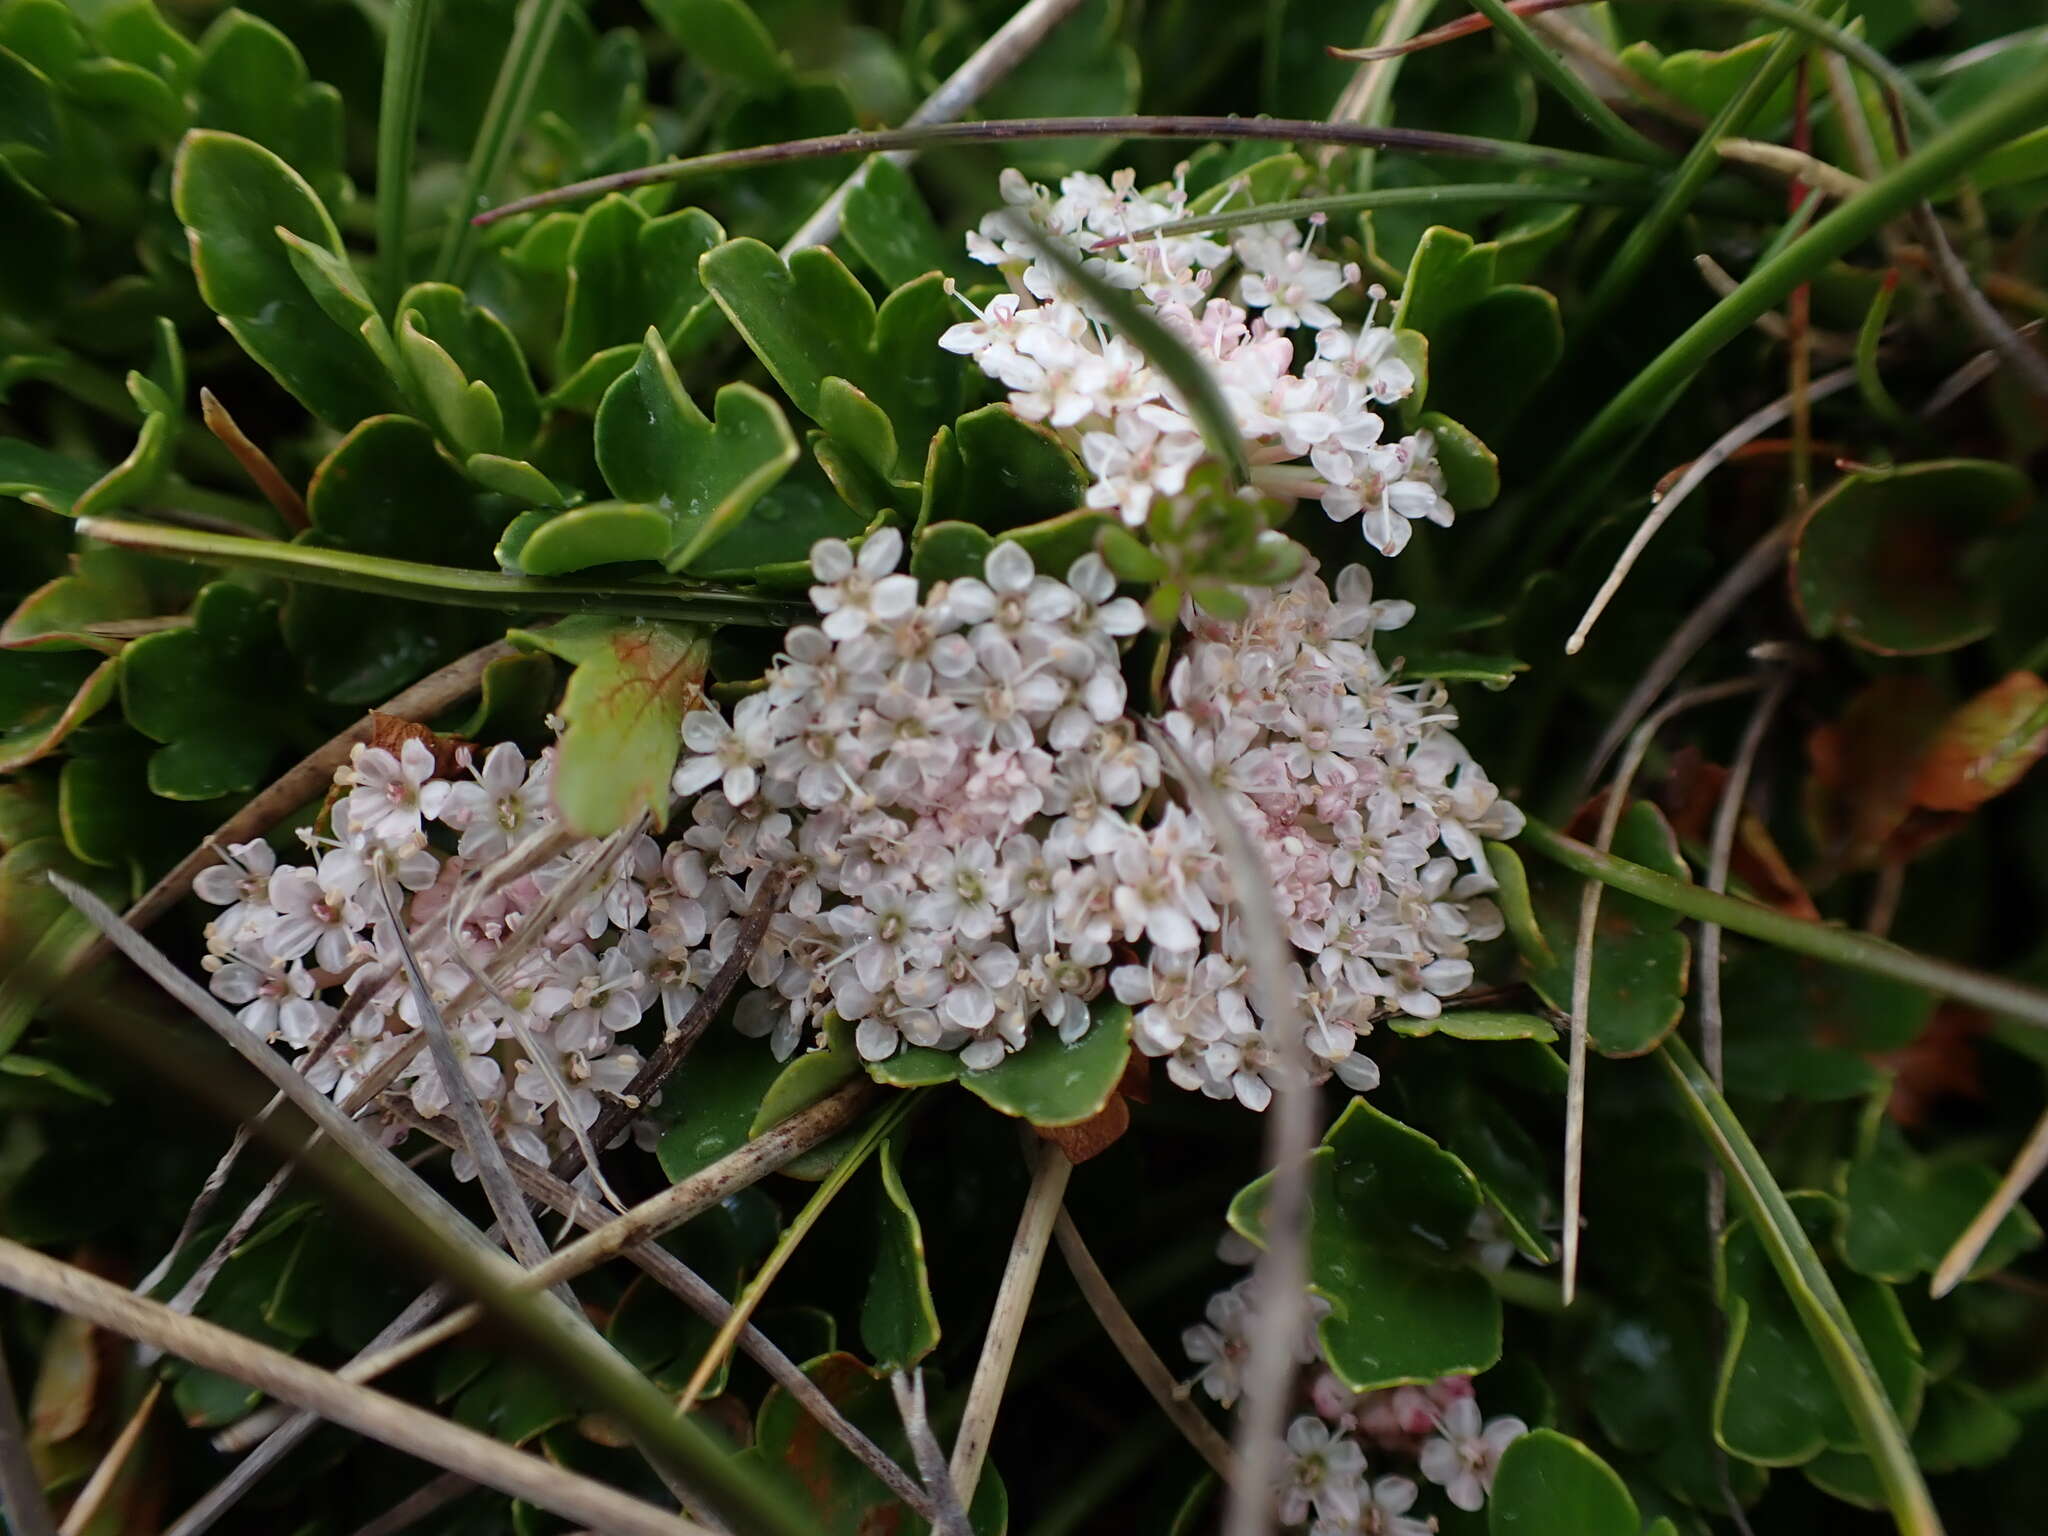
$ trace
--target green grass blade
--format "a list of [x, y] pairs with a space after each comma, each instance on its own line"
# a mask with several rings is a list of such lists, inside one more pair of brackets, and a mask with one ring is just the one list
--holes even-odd
[[694, 622], [783, 628], [812, 616], [809, 605], [671, 579], [643, 584], [567, 581], [429, 564], [271, 540], [217, 534], [156, 524], [89, 518], [77, 520], [79, 536], [172, 558], [412, 600], [521, 613], [592, 613]]
[[407, 284], [410, 190], [419, 111], [436, 0], [396, 0], [389, 20], [379, 112], [376, 163], [377, 286], [384, 314], [392, 316]]
[[523, 128], [556, 31], [569, 6], [569, 0], [524, 0], [469, 160], [435, 268], [437, 280], [461, 285], [475, 232], [471, 220], [502, 171]]
[[1659, 1056], [1687, 1111], [1728, 1176], [1729, 1187], [1748, 1214], [1786, 1290], [1828, 1368], [1834, 1384], [1859, 1431], [1899, 1530], [1907, 1536], [1938, 1536], [1943, 1527], [1899, 1421], [1850, 1316], [1786, 1198], [1757, 1149], [1691, 1050], [1674, 1036], [1660, 1048]]
[[1522, 18], [1500, 0], [1469, 0], [1474, 9], [1491, 20], [1497, 33], [1516, 51], [1537, 77], [1550, 86], [1581, 119], [1625, 157], [1655, 165], [1667, 164], [1671, 156], [1626, 122], [1593, 91], [1584, 79], [1553, 52]]
[[1674, 406], [1688, 383], [1714, 355], [1797, 288], [1891, 220], [1966, 174], [1971, 164], [1993, 148], [2037, 126], [2048, 111], [2048, 73], [2031, 72], [2016, 79], [1856, 195], [1842, 203], [1779, 253], [1762, 263], [1623, 387], [1566, 448], [1531, 496], [1539, 504], [1571, 484], [1579, 500], [1607, 481], [1619, 465], [1618, 446], [1659, 420]]
[[1741, 131], [1796, 64], [1802, 50], [1799, 41], [1790, 33], [1780, 38], [1744, 84], [1705, 127], [1654, 204], [1630, 232], [1593, 289], [1574, 327], [1583, 336], [1637, 280], [1651, 257], [1661, 248], [1707, 181], [1720, 169], [1719, 142]]
[[1797, 953], [1935, 991], [2038, 1026], [2048, 1027], [2048, 993], [1993, 975], [1912, 952], [1867, 934], [1790, 916], [1740, 898], [1723, 895], [1596, 850], [1533, 818], [1516, 842], [1580, 874], [1663, 907]]

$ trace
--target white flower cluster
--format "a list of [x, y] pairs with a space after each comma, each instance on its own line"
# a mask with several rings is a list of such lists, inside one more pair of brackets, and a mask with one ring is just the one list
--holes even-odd
[[[1385, 555], [1399, 554], [1418, 519], [1448, 527], [1454, 518], [1428, 430], [1391, 438], [1381, 408], [1411, 395], [1417, 381], [1391, 329], [1367, 321], [1354, 331], [1329, 306], [1360, 272], [1313, 253], [1313, 233], [1283, 222], [1241, 228], [1226, 237], [1145, 233], [1187, 216], [1188, 196], [1178, 184], [1139, 191], [1129, 170], [1108, 181], [1084, 172], [1065, 177], [1056, 196], [1010, 169], [1001, 178], [1004, 203], [968, 240], [969, 254], [1002, 270], [1012, 287], [940, 340], [1007, 387], [1016, 414], [1054, 429], [1079, 455], [1093, 478], [1087, 504], [1142, 526], [1156, 498], [1178, 496], [1205, 450], [1197, 426], [1166, 380], [1039, 253], [1038, 240], [1062, 241], [1095, 274], [1131, 293], [1208, 362], [1250, 451], [1253, 489], [1284, 500], [1315, 499], [1334, 521], [1360, 517], [1365, 540]], [[1213, 291], [1236, 270], [1235, 300]], [[1308, 332], [1298, 372], [1295, 331]], [[1125, 242], [1098, 252], [1102, 240]]]
[[[1311, 570], [1252, 609], [1241, 624], [1190, 615], [1191, 635], [1169, 677], [1165, 729], [1186, 769], [1205, 778], [1246, 831], [1267, 867], [1268, 892], [1299, 954], [1292, 979], [1314, 1068], [1362, 1091], [1378, 1084], [1377, 1068], [1354, 1047], [1375, 1016], [1389, 1012], [1430, 1019], [1473, 979], [1468, 946], [1503, 931], [1482, 839], [1514, 836], [1524, 821], [1450, 732], [1457, 720], [1439, 684], [1398, 684], [1373, 649], [1373, 633], [1407, 623], [1411, 604], [1372, 601], [1369, 574], [1354, 566], [1339, 574], [1335, 596]], [[1263, 1107], [1276, 1052], [1249, 988], [1236, 926], [1211, 923], [1197, 945], [1153, 943], [1147, 963], [1120, 968], [1112, 979], [1118, 997], [1136, 1007], [1135, 1040], [1181, 1085]]]
[[[1413, 1468], [1458, 1509], [1470, 1512], [1483, 1508], [1505, 1448], [1528, 1429], [1523, 1420], [1510, 1416], [1483, 1418], [1470, 1376], [1447, 1376], [1428, 1384], [1354, 1393], [1326, 1369], [1305, 1380], [1308, 1411], [1295, 1417], [1287, 1429], [1275, 1488], [1276, 1516], [1282, 1527], [1308, 1527], [1310, 1536], [1423, 1536], [1437, 1529], [1436, 1519], [1411, 1514], [1422, 1492], [1415, 1478], [1395, 1471], [1369, 1475], [1373, 1465]], [[1203, 1322], [1183, 1330], [1182, 1343], [1204, 1390], [1225, 1409], [1238, 1402], [1256, 1319], [1256, 1292], [1250, 1276], [1210, 1297]], [[1297, 1343], [1295, 1364], [1308, 1367], [1319, 1359], [1313, 1332], [1313, 1314], [1327, 1310], [1327, 1303], [1311, 1296], [1311, 1327]]]
[[[1105, 983], [1135, 1011], [1135, 1041], [1182, 1086], [1263, 1109], [1284, 1067], [1253, 1000], [1228, 878], [1205, 821], [1171, 797], [1158, 752], [1128, 715], [1117, 645], [1142, 619], [1095, 555], [1077, 560], [1064, 582], [1038, 573], [1021, 545], [998, 543], [981, 577], [937, 583], [921, 599], [894, 530], [881, 529], [859, 551], [825, 540], [812, 553], [822, 626], [793, 629], [765, 685], [726, 717], [709, 708], [689, 716], [675, 790], [697, 798], [673, 879], [682, 892], [794, 870], [792, 893], [754, 958], [739, 1024], [787, 1056], [827, 1007], [852, 1024], [863, 1057], [886, 1060], [904, 1043], [960, 1052], [965, 1066], [984, 1069], [1025, 1044], [1037, 1019], [1076, 1039]], [[1353, 1045], [1379, 1013], [1430, 1017], [1472, 978], [1466, 946], [1500, 931], [1479, 839], [1513, 833], [1520, 819], [1456, 742], [1440, 688], [1395, 684], [1370, 648], [1373, 631], [1401, 620], [1400, 605], [1372, 603], [1364, 571], [1344, 572], [1336, 599], [1312, 572], [1267, 598], [1242, 625], [1200, 620], [1173, 676], [1165, 730], [1175, 756], [1212, 781], [1263, 854], [1299, 956], [1292, 982], [1308, 1019], [1311, 1074], [1369, 1089], [1378, 1071]]]
[[[342, 1100], [402, 1050], [414, 1049], [398, 1078], [419, 1114], [438, 1117], [450, 1103], [430, 1052], [417, 1048], [422, 1021], [402, 966], [392, 916], [409, 924], [418, 961], [487, 1118], [510, 1149], [541, 1164], [574, 1139], [561, 1115], [587, 1129], [599, 1115], [601, 1095], [622, 1093], [643, 1064], [635, 1049], [615, 1043], [654, 1004], [665, 926], [640, 931], [657, 902], [671, 921], [677, 907], [653, 840], [642, 836], [609, 864], [596, 864], [597, 844], [578, 841], [516, 878], [482, 889], [481, 870], [552, 829], [549, 753], [529, 765], [515, 745], [497, 744], [467, 778], [445, 779], [425, 742], [408, 738], [397, 751], [360, 745], [336, 781], [348, 790], [332, 805], [329, 838], [304, 834], [315, 863], [279, 863], [271, 846], [259, 840], [222, 849], [223, 862], [196, 877], [195, 893], [224, 908], [207, 927], [209, 985], [253, 1032], [293, 1048], [314, 1085]], [[457, 851], [445, 856], [429, 846], [425, 832], [434, 821], [448, 827]], [[346, 1032], [327, 1041], [342, 998], [356, 1003]], [[456, 1161], [462, 1177], [474, 1169], [466, 1155]], [[545, 931], [523, 931], [545, 913]]]

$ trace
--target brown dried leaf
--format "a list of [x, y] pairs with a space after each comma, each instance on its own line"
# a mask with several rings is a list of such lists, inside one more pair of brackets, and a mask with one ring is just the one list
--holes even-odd
[[1103, 1109], [1090, 1119], [1072, 1125], [1037, 1127], [1038, 1134], [1059, 1146], [1071, 1162], [1078, 1165], [1108, 1149], [1128, 1130], [1130, 1122], [1128, 1101], [1149, 1103], [1150, 1060], [1134, 1051], [1128, 1059], [1122, 1076]]
[[1955, 819], [1917, 812], [1914, 791], [1922, 757], [1947, 718], [1950, 708], [1934, 685], [1917, 676], [1902, 674], [1880, 678], [1857, 695], [1836, 721], [1814, 728], [1807, 741], [1810, 770], [1806, 801], [1816, 843], [1832, 870], [1874, 868], [1888, 861], [1909, 859], [1954, 828]]
[[1963, 704], [1950, 715], [1921, 759], [1912, 794], [1919, 805], [1934, 811], [1969, 812], [2013, 786], [2048, 750], [2048, 682], [2031, 672], [2016, 672]]
[[1977, 1040], [1990, 1028], [1986, 1016], [1972, 1007], [1944, 1001], [1920, 1036], [1900, 1050], [1872, 1057], [1875, 1064], [1895, 1074], [1886, 1113], [1897, 1123], [1910, 1129], [1923, 1123], [1935, 1103], [1948, 1098], [1983, 1099]]
[[[1733, 876], [1761, 902], [1785, 914], [1816, 921], [1820, 914], [1760, 818], [1746, 809], [1738, 820], [1731, 865]], [[1711, 841], [1713, 824], [1728, 777], [1727, 769], [1703, 759], [1695, 749], [1687, 746], [1674, 756], [1672, 771], [1664, 793], [1664, 809], [1683, 846], [1705, 848]]]

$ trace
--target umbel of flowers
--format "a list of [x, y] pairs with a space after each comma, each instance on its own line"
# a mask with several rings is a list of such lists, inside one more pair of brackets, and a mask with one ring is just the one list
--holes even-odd
[[[673, 788], [688, 804], [666, 845], [638, 832], [578, 841], [555, 824], [548, 752], [531, 764], [510, 744], [445, 768], [422, 741], [358, 750], [307, 864], [279, 863], [264, 843], [234, 846], [197, 889], [224, 909], [209, 929], [211, 985], [251, 1027], [296, 1049], [313, 1080], [342, 1097], [391, 1072], [425, 1116], [448, 1105], [401, 965], [396, 925], [404, 923], [473, 1089], [507, 1143], [537, 1159], [576, 1140], [642, 1066], [626, 1035], [656, 1006], [672, 1030], [740, 944], [744, 917], [771, 907], [734, 1019], [787, 1058], [837, 1015], [870, 1062], [912, 1047], [957, 1053], [968, 1070], [991, 1067], [1043, 1030], [1076, 1039], [1105, 994], [1133, 1008], [1135, 1045], [1182, 1087], [1263, 1109], [1290, 1068], [1250, 982], [1242, 910], [1203, 807], [1235, 819], [1264, 869], [1254, 900], [1275, 905], [1294, 949], [1288, 975], [1311, 1079], [1370, 1089], [1379, 1073], [1359, 1042], [1388, 1013], [1427, 1018], [1471, 982], [1470, 945], [1499, 933], [1481, 839], [1514, 835], [1521, 820], [1451, 733], [1457, 721], [1439, 684], [1400, 680], [1374, 647], [1412, 608], [1375, 598], [1363, 567], [1344, 568], [1329, 585], [1288, 541], [1281, 586], [1237, 587], [1216, 571], [1161, 582], [1148, 620], [1174, 632], [1161, 696], [1133, 709], [1124, 653], [1149, 616], [1098, 555], [1043, 572], [1020, 543], [998, 542], [980, 575], [923, 585], [905, 572], [902, 535], [882, 526], [858, 545], [826, 539], [811, 550], [817, 623], [793, 628], [759, 686], [731, 710], [689, 714]], [[1346, 328], [1328, 304], [1357, 274], [1320, 257], [1293, 226], [1263, 225], [1222, 241], [1146, 234], [1186, 211], [1179, 187], [1139, 194], [1129, 176], [1068, 178], [1057, 197], [1008, 174], [1004, 209], [969, 244], [1015, 286], [944, 339], [1010, 388], [1013, 409], [1066, 435], [1094, 476], [1087, 500], [1156, 540], [1181, 524], [1161, 510], [1224, 499], [1193, 423], [1141, 354], [1100, 322], [1006, 221], [1024, 217], [1154, 309], [1214, 366], [1256, 466], [1246, 498], [1315, 499], [1392, 555], [1417, 519], [1451, 522], [1427, 432], [1394, 439], [1376, 408], [1403, 398], [1415, 380], [1385, 327]]]
[[[1001, 179], [1004, 203], [967, 241], [971, 256], [999, 268], [1013, 287], [940, 339], [1004, 385], [1016, 414], [1054, 430], [1078, 453], [1093, 478], [1086, 503], [1141, 527], [1156, 498], [1178, 496], [1205, 450], [1199, 428], [1162, 374], [1039, 253], [1041, 241], [1059, 242], [1106, 282], [1125, 290], [1209, 364], [1249, 451], [1253, 489], [1284, 501], [1315, 500], [1334, 521], [1358, 518], [1366, 542], [1386, 556], [1400, 553], [1419, 519], [1449, 527], [1454, 517], [1429, 431], [1398, 435], [1379, 410], [1412, 395], [1417, 378], [1387, 326], [1346, 326], [1328, 302], [1360, 279], [1357, 269], [1316, 255], [1299, 225], [1275, 222], [1237, 229], [1227, 237], [1147, 233], [1186, 217], [1188, 197], [1178, 184], [1138, 191], [1133, 173], [1068, 176], [1056, 196], [1010, 169]], [[1305, 360], [1297, 367], [1296, 333], [1305, 333]], [[1234, 299], [1219, 291], [1234, 270]]]

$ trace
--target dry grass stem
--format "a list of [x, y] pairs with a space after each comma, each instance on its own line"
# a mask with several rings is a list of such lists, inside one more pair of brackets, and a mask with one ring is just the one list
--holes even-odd
[[973, 1536], [972, 1527], [928, 1418], [922, 1369], [908, 1374], [899, 1369], [891, 1374], [891, 1387], [910, 1447], [932, 1507], [931, 1520], [937, 1536]]
[[[1082, 0], [1028, 0], [905, 119], [905, 126], [955, 121], [990, 88], [1003, 79], [1039, 46], [1052, 29], [1078, 9]], [[784, 244], [780, 253], [785, 258], [805, 246], [828, 245], [839, 235], [846, 200], [865, 175], [865, 167], [848, 177]], [[902, 166], [915, 159], [915, 151], [898, 149], [885, 157]]]
[[226, 448], [257, 488], [277, 511], [288, 527], [302, 532], [310, 526], [306, 504], [298, 492], [277, 468], [267, 453], [244, 434], [227, 409], [208, 389], [202, 386], [199, 393], [203, 421], [208, 429]]
[[1717, 141], [1715, 148], [1723, 158], [1764, 168], [1820, 193], [1840, 199], [1856, 196], [1868, 188], [1863, 179], [1802, 151], [1787, 146], [1742, 138], [1728, 138]]
[[4, 1349], [0, 1346], [0, 1510], [15, 1536], [57, 1536], [57, 1527], [42, 1488], [42, 1481], [28, 1454], [27, 1438]]
[[[1653, 537], [1706, 479], [1740, 449], [1789, 416], [1797, 405], [1796, 393], [1790, 392], [1743, 419], [1695, 459], [1661, 498], [1630, 539], [1564, 646], [1567, 655], [1577, 654]], [[1853, 366], [1837, 370], [1808, 385], [1803, 397], [1809, 402], [1823, 399], [1855, 383], [1856, 371]]]
[[1054, 1142], [1034, 1138], [1030, 1152], [1031, 1180], [994, 1303], [950, 1459], [950, 1474], [962, 1505], [972, 1505], [1024, 1323], [1073, 1164]]
[[140, 1441], [163, 1390], [163, 1381], [153, 1381], [140, 1403], [72, 1503], [58, 1536], [85, 1536]]
[[1945, 1296], [1966, 1278], [2001, 1224], [2027, 1190], [2048, 1168], [2048, 1112], [2044, 1112], [1998, 1187], [1943, 1258], [1932, 1279], [1929, 1294], [1936, 1299]]
[[1075, 1282], [1114, 1345], [1165, 1415], [1227, 1486], [1235, 1476], [1235, 1458], [1227, 1440], [1192, 1402], [1178, 1390], [1178, 1382], [1144, 1336], [1096, 1262], [1070, 1216], [1062, 1210], [1055, 1225], [1055, 1237]]
[[704, 1536], [705, 1527], [379, 1393], [344, 1382], [336, 1376], [207, 1322], [182, 1316], [90, 1274], [0, 1238], [0, 1286], [311, 1409], [329, 1421], [562, 1516], [622, 1536]]
[[445, 1473], [426, 1484], [384, 1514], [359, 1528], [352, 1536], [397, 1536], [421, 1519], [455, 1501], [476, 1486], [471, 1480], [456, 1473]]

